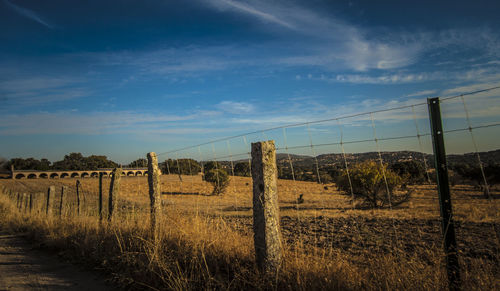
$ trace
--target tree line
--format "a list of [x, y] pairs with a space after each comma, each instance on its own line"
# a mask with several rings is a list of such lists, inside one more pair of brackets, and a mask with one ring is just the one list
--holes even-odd
[[34, 158], [14, 158], [7, 161], [2, 164], [2, 170], [10, 171], [12, 165], [17, 170], [37, 170], [41, 171], [58, 170], [96, 170], [100, 168], [114, 168], [120, 165], [110, 160], [105, 156], [101, 155], [93, 155], [85, 157], [80, 153], [71, 153], [64, 156], [63, 160], [52, 163], [47, 159], [43, 158], [39, 160]]

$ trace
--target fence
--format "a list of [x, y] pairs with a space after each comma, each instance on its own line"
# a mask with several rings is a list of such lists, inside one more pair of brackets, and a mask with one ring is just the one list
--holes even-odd
[[[268, 271], [277, 271], [283, 254], [296, 256], [297, 260], [305, 255], [326, 256], [336, 253], [348, 254], [354, 261], [368, 261], [381, 256], [390, 256], [402, 264], [417, 258], [426, 264], [446, 261], [450, 288], [457, 289], [460, 286], [460, 271], [470, 274], [478, 264], [488, 265], [498, 272], [499, 233], [497, 229], [500, 222], [497, 201], [499, 190], [491, 186], [498, 183], [500, 139], [497, 137], [500, 124], [500, 87], [442, 98], [431, 98], [426, 102], [329, 119], [276, 127], [158, 153], [163, 176], [151, 175], [158, 170], [149, 168], [151, 213], [159, 213], [160, 205], [167, 214], [202, 216], [222, 222], [227, 227], [244, 235], [254, 237], [258, 264]], [[49, 213], [54, 202], [59, 203], [58, 214], [102, 217], [107, 191], [98, 191], [98, 185], [82, 178], [78, 186], [67, 189], [58, 197], [50, 188], [47, 194], [33, 194], [11, 192], [10, 197], [18, 201], [18, 208]], [[117, 201], [118, 212], [127, 219], [137, 219], [141, 212], [150, 212], [147, 206], [147, 184], [142, 177], [123, 178], [119, 189], [109, 185], [109, 180], [100, 180], [99, 189], [110, 189], [108, 218], [111, 220], [114, 199], [110, 193], [125, 192]], [[277, 159], [268, 160], [259, 153], [258, 146], [268, 147], [261, 141], [274, 140]], [[82, 196], [82, 210], [75, 213], [75, 203], [80, 205], [78, 191]], [[269, 178], [275, 175], [271, 167], [276, 167], [278, 181]], [[156, 164], [155, 157], [147, 155], [151, 165]], [[37, 199], [46, 198], [45, 204], [35, 203]], [[162, 193], [161, 205], [158, 204], [157, 194]], [[157, 225], [153, 217], [152, 227], [163, 228]], [[444, 148], [449, 152], [446, 163]], [[25, 193], [33, 189], [26, 185]]]

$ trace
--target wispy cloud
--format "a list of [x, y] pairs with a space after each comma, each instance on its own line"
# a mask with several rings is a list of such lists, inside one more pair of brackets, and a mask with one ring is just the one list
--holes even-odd
[[7, 0], [4, 0], [4, 3], [10, 8], [19, 14], [40, 24], [50, 29], [54, 29], [54, 26], [45, 20], [39, 15], [35, 12], [26, 8], [16, 5]]
[[232, 114], [251, 113], [256, 108], [252, 104], [244, 102], [225, 101], [221, 101], [216, 107], [224, 111]]
[[34, 77], [25, 77], [7, 80], [0, 82], [0, 90], [6, 101], [11, 105], [16, 105], [31, 106], [79, 98], [88, 95], [90, 91], [82, 87], [84, 80], [80, 78], [62, 77], [42, 77], [36, 76]]
[[211, 0], [207, 2], [221, 10], [232, 10], [253, 16], [261, 20], [261, 21], [274, 23], [291, 29], [295, 29], [295, 27], [289, 23], [268, 12], [265, 12], [248, 4], [234, 1], [230, 0]]
[[81, 113], [77, 112], [71, 111], [19, 114], [8, 114], [0, 116], [0, 135], [19, 135], [42, 134], [79, 134], [90, 135], [131, 133], [154, 134], [164, 132], [180, 133], [178, 128], [189, 128], [182, 122], [198, 120], [202, 117], [214, 117], [214, 112], [208, 111], [204, 111], [183, 115], [167, 115], [144, 113], [129, 111], [99, 112]]
[[423, 90], [421, 91], [420, 91], [405, 95], [404, 97], [415, 97], [426, 96], [435, 95], [437, 91], [435, 90]]

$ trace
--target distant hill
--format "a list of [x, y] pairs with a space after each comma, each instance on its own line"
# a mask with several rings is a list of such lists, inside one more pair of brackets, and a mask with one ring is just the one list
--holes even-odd
[[[434, 157], [432, 154], [428, 154], [412, 151], [398, 151], [396, 152], [381, 152], [380, 154], [384, 162], [390, 164], [401, 161], [412, 160], [417, 160], [421, 161], [425, 158], [427, 161], [429, 166], [432, 167]], [[344, 158], [342, 154], [336, 154], [335, 153], [318, 155], [316, 158], [320, 167], [344, 163]], [[460, 155], [458, 154], [448, 155], [447, 160], [450, 165], [461, 163], [473, 164], [477, 163], [477, 157], [476, 153], [468, 153]], [[375, 160], [379, 159], [378, 152], [367, 152], [365, 153], [346, 153], [345, 158], [348, 163], [361, 162], [368, 160]], [[290, 154], [290, 159], [294, 165], [306, 167], [310, 167], [316, 163], [315, 158], [311, 156]], [[493, 164], [500, 163], [500, 149], [492, 151], [484, 152], [479, 153], [482, 162], [488, 164]], [[287, 154], [277, 154], [277, 164], [285, 166], [290, 162]]]

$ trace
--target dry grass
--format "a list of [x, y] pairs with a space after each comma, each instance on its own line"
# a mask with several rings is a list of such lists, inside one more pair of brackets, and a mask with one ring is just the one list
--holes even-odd
[[[280, 180], [278, 185], [285, 253], [285, 261], [277, 277], [270, 280], [262, 280], [253, 262], [253, 241], [251, 229], [251, 200], [252, 186], [250, 178], [232, 177], [227, 193], [221, 196], [210, 196], [211, 187], [198, 176], [182, 176], [182, 183], [177, 176], [162, 177], [163, 205], [162, 227], [159, 239], [155, 241], [149, 230], [147, 177], [129, 177], [122, 179], [118, 217], [113, 224], [99, 223], [97, 216], [97, 179], [81, 179], [83, 200], [81, 216], [77, 217], [75, 207], [75, 179], [43, 180], [0, 180], [0, 185], [8, 191], [34, 194], [34, 208], [31, 213], [16, 209], [16, 202], [2, 195], [0, 200], [2, 228], [27, 231], [36, 242], [62, 251], [72, 258], [109, 273], [118, 282], [126, 288], [179, 289], [286, 289], [295, 290], [318, 289], [364, 289], [375, 290], [398, 289], [446, 289], [446, 275], [443, 265], [439, 227], [439, 210], [435, 186], [418, 186], [410, 203], [392, 210], [353, 210], [350, 197], [337, 192], [334, 185], [321, 185], [309, 182], [296, 182]], [[483, 200], [480, 194], [469, 186], [456, 186], [453, 191], [455, 217], [459, 222], [458, 236], [464, 289], [477, 290], [500, 290], [498, 258], [499, 245], [492, 233], [493, 222], [498, 224], [500, 216], [496, 201]], [[70, 187], [61, 219], [56, 209], [52, 217], [46, 217], [44, 210], [45, 194], [49, 185], [55, 185], [57, 190], [55, 205], [58, 205], [60, 187], [64, 185]], [[104, 178], [104, 206], [106, 210], [109, 180]], [[304, 203], [296, 204], [299, 194], [304, 194]], [[499, 196], [498, 189], [492, 195]]]

